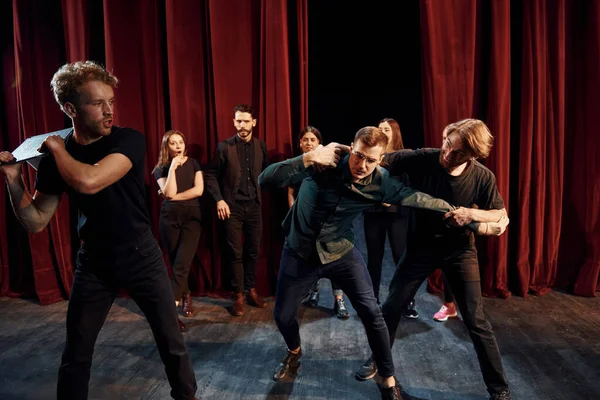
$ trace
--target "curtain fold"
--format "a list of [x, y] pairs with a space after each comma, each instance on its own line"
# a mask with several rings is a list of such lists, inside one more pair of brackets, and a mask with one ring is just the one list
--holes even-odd
[[546, 1], [534, 0], [523, 3], [522, 77], [520, 108], [519, 149], [519, 180], [518, 187], [519, 209], [516, 222], [518, 238], [517, 250], [518, 290], [520, 295], [525, 295], [530, 291], [535, 294], [545, 294], [555, 282], [561, 224], [561, 213], [564, 183], [565, 80], [565, 27], [566, 5], [564, 1], [558, 1], [549, 6]]
[[[443, 128], [448, 124], [464, 118], [479, 118], [485, 122], [496, 139], [490, 158], [481, 161], [495, 173], [499, 189], [508, 210], [509, 190], [510, 126], [511, 75], [510, 62], [510, 3], [506, 1], [494, 2], [490, 5], [477, 2], [455, 1], [421, 1], [422, 58], [424, 135], [426, 147], [441, 147]], [[482, 279], [482, 288], [484, 295], [506, 297], [510, 296], [508, 285], [507, 259], [508, 239], [504, 236], [499, 238], [478, 239]], [[440, 292], [442, 287], [439, 271], [429, 277], [429, 291]]]
[[90, 52], [90, 45], [89, 41], [90, 33], [90, 25], [89, 0], [62, 0], [62, 15], [64, 23], [64, 39], [66, 50], [66, 56], [67, 62], [74, 62], [80, 60], [88, 59]]
[[[35, 2], [13, 0], [13, 16], [15, 63], [15, 69], [18, 73], [15, 87], [17, 101], [19, 141], [24, 141], [27, 137], [60, 129], [65, 125], [62, 113], [56, 110], [56, 104], [49, 90], [39, 90], [48, 87], [53, 74], [62, 63], [64, 56], [62, 21], [59, 4], [55, 1]], [[69, 203], [62, 200], [56, 212], [56, 217], [52, 219], [47, 229], [39, 233], [29, 235], [35, 292], [42, 305], [58, 301], [69, 294], [73, 276], [73, 264], [70, 237]], [[35, 171], [27, 165], [24, 169], [25, 184], [33, 191], [35, 179]]]
[[584, 296], [595, 296], [600, 287], [600, 207], [600, 158], [597, 154], [597, 150], [600, 145], [600, 128], [594, 119], [597, 113], [596, 97], [600, 89], [600, 27], [595, 23], [600, 17], [600, 4], [596, 2], [578, 2], [569, 9], [567, 46], [570, 52], [581, 56], [571, 58], [567, 57], [567, 106], [565, 141], [565, 181], [560, 243], [556, 284], [561, 287], [572, 289], [573, 293]]

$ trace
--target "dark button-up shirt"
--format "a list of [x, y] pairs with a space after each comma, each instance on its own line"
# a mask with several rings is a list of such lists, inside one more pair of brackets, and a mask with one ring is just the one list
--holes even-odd
[[400, 181], [391, 177], [385, 169], [378, 166], [372, 174], [357, 182], [353, 182], [348, 164], [349, 156], [344, 157], [337, 167], [313, 173], [313, 167], [305, 168], [302, 155], [294, 158], [271, 165], [263, 171], [259, 177], [260, 186], [274, 185], [282, 187], [301, 183], [296, 200], [282, 224], [286, 238], [285, 246], [305, 259], [309, 259], [316, 251], [321, 263], [326, 264], [341, 258], [354, 247], [353, 220], [364, 211], [376, 204], [386, 203], [426, 209], [441, 213], [445, 213], [455, 208], [444, 201], [407, 187]]
[[255, 199], [257, 196], [257, 189], [252, 178], [252, 167], [254, 164], [254, 154], [253, 141], [246, 142], [236, 135], [235, 140], [240, 166], [241, 174], [239, 188], [236, 196], [236, 200], [246, 201]]

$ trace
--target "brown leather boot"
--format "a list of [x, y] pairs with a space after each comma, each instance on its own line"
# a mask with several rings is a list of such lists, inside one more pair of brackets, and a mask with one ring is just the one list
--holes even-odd
[[259, 296], [256, 291], [255, 288], [251, 288], [253, 289], [248, 290], [246, 295], [247, 297], [248, 304], [255, 307], [259, 308], [263, 308], [267, 307], [267, 303], [264, 300], [264, 299]]
[[192, 300], [191, 295], [189, 292], [188, 294], [184, 294], [182, 298], [182, 312], [184, 316], [188, 317], [192, 317], [194, 313], [193, 303]]
[[245, 306], [244, 297], [242, 293], [238, 293], [234, 294], [234, 302], [232, 306], [232, 315], [235, 316], [241, 316], [244, 314], [245, 310]]

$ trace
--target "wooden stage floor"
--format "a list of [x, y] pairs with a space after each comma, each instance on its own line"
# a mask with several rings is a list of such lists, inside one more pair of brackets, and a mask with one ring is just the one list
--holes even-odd
[[[230, 317], [225, 308], [229, 302], [220, 299], [196, 298], [197, 316], [186, 321], [190, 328], [185, 336], [195, 368], [199, 388], [198, 395], [203, 399], [379, 399], [378, 389], [373, 382], [357, 382], [352, 374], [369, 353], [363, 328], [355, 313], [346, 321], [337, 320], [331, 313], [331, 293], [327, 283], [322, 285], [321, 309], [301, 309], [300, 315], [304, 354], [302, 366], [295, 381], [276, 384], [270, 380], [270, 375], [284, 351], [284, 344], [272, 320], [272, 298], [267, 309], [251, 309], [242, 317]], [[508, 300], [484, 299], [486, 310], [494, 327], [515, 399], [551, 399], [555, 400], [600, 399], [600, 298], [589, 299], [553, 292], [543, 297], [515, 298]], [[416, 296], [420, 319], [403, 321], [393, 351], [398, 378], [409, 399], [487, 399], [472, 346], [464, 327], [458, 318], [439, 324], [430, 318], [442, 301], [422, 290]], [[55, 399], [56, 376], [65, 334], [64, 324], [67, 301], [44, 307], [26, 300], [0, 297], [0, 400]], [[117, 299], [97, 342], [90, 386], [90, 399], [168, 399], [169, 387], [150, 330], [135, 303], [128, 299]]]
[[[284, 343], [272, 320], [273, 298], [266, 309], [249, 308], [244, 317], [231, 317], [225, 307], [231, 303], [223, 299], [194, 298], [197, 316], [185, 320], [190, 329], [185, 335], [198, 381], [198, 397], [205, 399], [379, 399], [376, 383], [355, 381], [354, 372], [369, 354], [364, 328], [349, 304], [351, 319], [344, 321], [336, 320], [331, 311], [333, 301], [329, 283], [321, 281], [321, 307], [316, 309], [302, 308], [299, 313], [304, 354], [301, 368], [295, 380], [276, 384], [269, 377], [285, 351]], [[485, 308], [496, 334], [514, 399], [523, 400], [548, 399], [557, 400], [600, 399], [600, 298], [584, 298], [554, 291], [542, 297], [499, 299], [484, 299]], [[466, 330], [459, 318], [441, 324], [431, 319], [440, 306], [441, 298], [426, 293], [422, 285], [416, 298], [420, 319], [402, 321], [393, 350], [397, 378], [403, 387], [405, 399], [472, 400], [487, 398], [476, 357]], [[24, 299], [0, 298], [0, 400], [37, 400], [54, 399], [57, 371], [65, 336], [66, 301], [44, 307]], [[148, 325], [133, 300], [120, 298], [115, 303], [97, 341], [90, 385], [90, 399], [169, 399], [169, 386]], [[393, 268], [387, 253], [384, 265], [383, 300]]]

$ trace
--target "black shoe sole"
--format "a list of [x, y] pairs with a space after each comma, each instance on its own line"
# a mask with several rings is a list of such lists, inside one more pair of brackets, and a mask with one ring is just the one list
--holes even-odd
[[271, 377], [274, 382], [279, 382], [290, 376], [295, 378], [301, 365], [300, 361], [298, 364], [289, 367], [287, 372], [282, 376], [280, 378], [276, 378], [274, 375]]
[[355, 375], [355, 379], [358, 381], [366, 381], [374, 378], [378, 371], [377, 368], [373, 374], [366, 377], [362, 376], [357, 373]]

